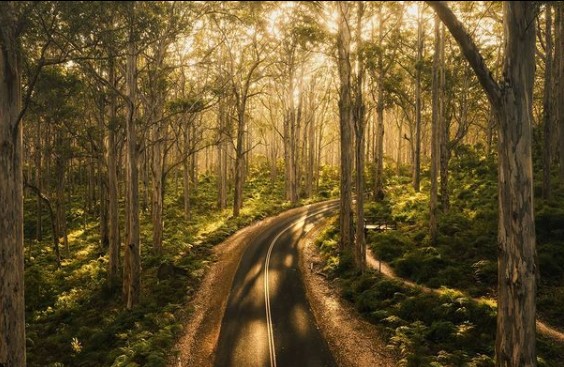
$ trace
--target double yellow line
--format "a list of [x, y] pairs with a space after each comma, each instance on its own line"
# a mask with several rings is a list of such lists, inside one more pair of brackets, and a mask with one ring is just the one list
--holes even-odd
[[289, 225], [276, 236], [271, 243], [266, 256], [264, 267], [264, 291], [266, 314], [266, 318], [268, 333], [268, 337], [270, 356], [270, 367], [277, 367], [273, 330], [271, 310], [270, 304], [269, 287], [269, 268], [272, 251], [278, 239], [286, 232], [296, 226], [300, 225], [304, 225], [306, 220], [331, 209], [335, 205], [333, 204], [305, 217], [298, 222], [295, 222]]

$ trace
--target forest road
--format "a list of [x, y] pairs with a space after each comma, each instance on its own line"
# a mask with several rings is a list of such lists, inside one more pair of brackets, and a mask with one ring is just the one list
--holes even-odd
[[338, 208], [338, 201], [311, 206], [305, 211], [298, 213], [294, 216], [276, 221], [263, 230], [247, 248], [241, 259], [233, 281], [221, 327], [214, 366], [221, 367], [332, 367], [336, 364], [327, 344], [318, 330], [307, 299], [299, 268], [297, 243], [317, 222], [334, 213]]

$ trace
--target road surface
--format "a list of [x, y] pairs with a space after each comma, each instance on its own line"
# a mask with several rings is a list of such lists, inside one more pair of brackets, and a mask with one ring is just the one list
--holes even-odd
[[296, 216], [275, 222], [259, 234], [246, 250], [241, 259], [234, 279], [222, 323], [216, 352], [215, 367], [334, 367], [336, 364], [326, 343], [318, 330], [307, 300], [298, 265], [297, 241], [317, 222], [334, 212], [338, 206], [338, 202], [332, 202], [312, 205], [299, 212]]

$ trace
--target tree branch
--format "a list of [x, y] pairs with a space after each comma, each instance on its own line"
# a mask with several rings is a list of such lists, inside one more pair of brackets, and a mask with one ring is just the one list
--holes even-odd
[[501, 97], [501, 90], [498, 84], [494, 79], [490, 70], [486, 65], [480, 52], [473, 40], [464, 27], [444, 1], [425, 1], [429, 6], [433, 8], [441, 20], [447, 27], [459, 45], [462, 52], [472, 68], [485, 91], [491, 104], [494, 106], [498, 105]]

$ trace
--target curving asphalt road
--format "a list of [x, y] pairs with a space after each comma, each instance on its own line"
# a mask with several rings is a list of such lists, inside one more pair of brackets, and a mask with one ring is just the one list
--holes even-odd
[[321, 335], [317, 327], [307, 299], [298, 266], [297, 242], [317, 222], [328, 216], [338, 208], [338, 203], [334, 201], [305, 207], [293, 217], [275, 222], [264, 230], [246, 250], [241, 259], [234, 279], [222, 323], [214, 365], [220, 367], [334, 367], [336, 364], [326, 342]]

